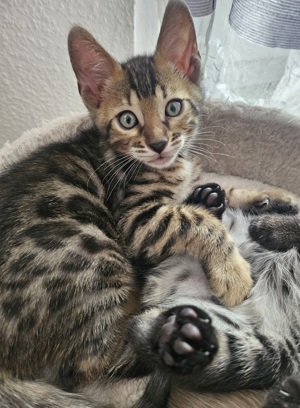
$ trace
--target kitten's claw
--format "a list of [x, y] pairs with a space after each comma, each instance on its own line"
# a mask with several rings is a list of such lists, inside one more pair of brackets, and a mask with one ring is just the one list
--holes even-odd
[[272, 388], [268, 394], [265, 402], [262, 408], [274, 408], [272, 407], [281, 408], [298, 408], [300, 405], [300, 378], [295, 376], [290, 376], [285, 379], [282, 383], [278, 383]]
[[209, 316], [201, 310], [192, 306], [181, 306], [169, 310], [166, 315], [163, 325], [161, 326], [158, 343], [158, 351], [164, 364], [168, 367], [181, 373], [186, 374], [191, 372], [195, 366], [203, 368], [210, 362], [217, 351], [217, 340]]
[[293, 215], [298, 213], [298, 207], [286, 201], [278, 199], [273, 199], [269, 197], [266, 197], [261, 200], [255, 201], [252, 203], [253, 207], [250, 211], [256, 214], [267, 213], [276, 213], [280, 214]]
[[202, 185], [196, 188], [186, 201], [187, 204], [192, 204], [201, 205], [204, 207], [214, 215], [219, 218], [221, 218], [224, 211], [226, 207], [225, 192], [218, 184], [212, 183]]
[[262, 210], [267, 209], [270, 205], [270, 200], [269, 198], [265, 198], [260, 201], [257, 201], [253, 203], [254, 207], [258, 210]]

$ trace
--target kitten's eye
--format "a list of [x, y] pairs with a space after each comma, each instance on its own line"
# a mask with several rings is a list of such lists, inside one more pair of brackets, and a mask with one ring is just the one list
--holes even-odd
[[165, 113], [166, 115], [172, 117], [178, 116], [181, 112], [182, 108], [182, 101], [178, 99], [174, 99], [170, 101], [169, 101], [167, 105], [166, 104]]
[[138, 123], [138, 121], [135, 115], [130, 111], [125, 111], [121, 113], [120, 113], [118, 117], [118, 122], [119, 120], [120, 125], [126, 129], [131, 129], [137, 125]]

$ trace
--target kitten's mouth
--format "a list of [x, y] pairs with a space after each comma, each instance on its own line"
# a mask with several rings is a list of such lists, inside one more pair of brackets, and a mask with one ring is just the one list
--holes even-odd
[[147, 165], [152, 166], [150, 167], [158, 168], [162, 169], [170, 166], [175, 160], [178, 154], [178, 152], [168, 152], [170, 153], [166, 153], [158, 154], [153, 158], [147, 161]]

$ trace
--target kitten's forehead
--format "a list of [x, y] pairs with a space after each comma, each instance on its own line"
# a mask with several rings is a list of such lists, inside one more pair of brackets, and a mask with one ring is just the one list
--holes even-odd
[[121, 65], [128, 80], [130, 88], [135, 91], [138, 98], [147, 98], [154, 95], [158, 84], [158, 79], [153, 57], [142, 56], [138, 56], [129, 60], [129, 61]]

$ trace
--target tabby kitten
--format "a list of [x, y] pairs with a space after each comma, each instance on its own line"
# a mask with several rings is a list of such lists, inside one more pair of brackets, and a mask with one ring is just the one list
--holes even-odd
[[[96, 379], [110, 377], [113, 363], [125, 355], [127, 320], [136, 313], [139, 303], [135, 272], [132, 262], [142, 271], [171, 255], [185, 252], [204, 263], [211, 290], [224, 304], [233, 305], [241, 302], [248, 293], [252, 284], [249, 266], [238, 252], [225, 228], [204, 209], [183, 205], [196, 177], [189, 151], [198, 133], [202, 96], [199, 84], [199, 57], [193, 25], [186, 6], [181, 2], [174, 0], [169, 2], [154, 57], [136, 57], [120, 65], [83, 29], [75, 28], [70, 32], [69, 45], [71, 59], [82, 97], [96, 125], [71, 141], [52, 144], [38, 150], [0, 176], [0, 328], [1, 406], [53, 406], [53, 388], [47, 386], [48, 382], [71, 392], [82, 388]], [[61, 406], [80, 406], [81, 402], [75, 397], [71, 400], [58, 390]], [[44, 378], [46, 382], [39, 388], [39, 383], [14, 382], [14, 378], [25, 380]]]
[[200, 85], [200, 66], [195, 31], [189, 11], [182, 1], [171, 1], [166, 10], [154, 57], [136, 57], [121, 65], [114, 60], [95, 40], [90, 34], [80, 27], [73, 28], [69, 35], [69, 49], [72, 65], [77, 77], [80, 93], [93, 119], [101, 148], [100, 155], [102, 165], [97, 170], [107, 191], [106, 202], [111, 211], [128, 248], [131, 260], [142, 267], [156, 265], [168, 256], [185, 252], [204, 263], [212, 292], [226, 305], [233, 305], [241, 302], [248, 293], [252, 284], [249, 267], [235, 248], [225, 228], [221, 227], [212, 216], [200, 208], [181, 205], [199, 178], [199, 171], [193, 164], [192, 150], [199, 133], [202, 96]]
[[[69, 34], [69, 46], [71, 61], [78, 80], [80, 93], [93, 118], [94, 127], [80, 134], [72, 141], [48, 145], [16, 164], [0, 177], [0, 263], [1, 267], [0, 292], [1, 381], [0, 386], [0, 402], [2, 407], [92, 407], [92, 403], [61, 390], [80, 391], [100, 407], [166, 407], [170, 384], [180, 376], [189, 387], [195, 383], [188, 371], [196, 364], [197, 381], [201, 381], [203, 368], [213, 367], [220, 354], [222, 335], [216, 335], [206, 313], [195, 308], [193, 299], [189, 308], [177, 303], [180, 316], [192, 321], [196, 313], [204, 317], [199, 323], [203, 339], [199, 344], [203, 351], [190, 355], [180, 374], [161, 353], [157, 340], [164, 336], [163, 324], [172, 311], [165, 311], [165, 304], [148, 309], [136, 320], [130, 321], [139, 308], [139, 286], [146, 282], [148, 269], [184, 253], [198, 266], [201, 261], [210, 292], [220, 302], [231, 307], [241, 302], [249, 293], [252, 283], [249, 265], [238, 252], [225, 226], [204, 208], [186, 203], [187, 196], [197, 184], [199, 172], [193, 164], [192, 150], [199, 133], [202, 94], [199, 84], [199, 57], [192, 20], [184, 3], [172, 0], [168, 4], [154, 57], [135, 57], [120, 66], [85, 30], [76, 27]], [[192, 342], [195, 323], [186, 332]], [[28, 381], [44, 377], [45, 383]], [[267, 386], [271, 381], [268, 377], [262, 384]], [[180, 342], [181, 349], [186, 353], [186, 346]], [[246, 379], [243, 387], [253, 383]], [[130, 387], [135, 387], [136, 392], [131, 395]], [[95, 389], [101, 393], [95, 396]]]
[[[182, 2], [172, 0], [167, 7], [154, 57], [137, 57], [120, 66], [84, 29], [74, 28], [69, 35], [69, 48], [71, 60], [78, 81], [80, 93], [98, 129], [101, 146], [101, 164], [98, 170], [107, 194], [105, 200], [128, 248], [128, 254], [136, 269], [138, 281], [142, 286], [146, 281], [144, 305], [145, 310], [129, 324], [129, 338], [138, 356], [127, 350], [116, 365], [123, 368], [116, 372], [113, 364], [110, 371], [122, 379], [134, 374], [145, 375], [150, 367], [152, 374], [145, 392], [137, 406], [164, 407], [168, 390], [173, 385], [198, 390], [225, 390], [270, 386], [278, 376], [297, 372], [296, 341], [290, 342], [290, 327], [284, 327], [279, 336], [268, 330], [268, 315], [261, 321], [261, 316], [255, 308], [260, 301], [261, 287], [257, 284], [253, 295], [238, 309], [228, 311], [216, 303], [216, 299], [227, 306], [233, 306], [243, 300], [251, 284], [247, 265], [240, 257], [225, 227], [212, 215], [200, 206], [191, 205], [186, 196], [197, 184], [199, 173], [193, 163], [192, 151], [199, 134], [202, 94], [199, 85], [199, 59], [194, 28], [188, 10]], [[231, 205], [246, 207], [253, 202], [253, 197], [230, 191], [228, 197]], [[184, 283], [178, 289], [169, 283], [175, 280], [179, 270]], [[264, 268], [255, 269], [256, 260], [249, 256], [254, 265], [253, 275], [256, 280]], [[191, 281], [184, 276], [187, 269], [192, 271], [192, 282], [199, 282], [190, 290]], [[284, 322], [290, 311], [283, 308], [279, 315]], [[130, 406], [127, 401], [114, 400], [114, 406]], [[298, 304], [298, 298], [291, 297], [291, 310]], [[262, 196], [256, 203], [265, 210], [265, 201]], [[277, 267], [271, 264], [264, 276]], [[96, 384], [103, 394], [108, 388]], [[268, 306], [272, 305], [272, 297], [266, 297]], [[277, 203], [276, 193], [269, 206]], [[251, 353], [256, 357], [254, 362], [248, 360]], [[260, 358], [263, 362], [263, 369], [256, 363]], [[153, 275], [159, 282], [154, 288]], [[168, 288], [167, 292], [162, 292], [165, 282]], [[294, 266], [299, 267], [297, 255]]]

